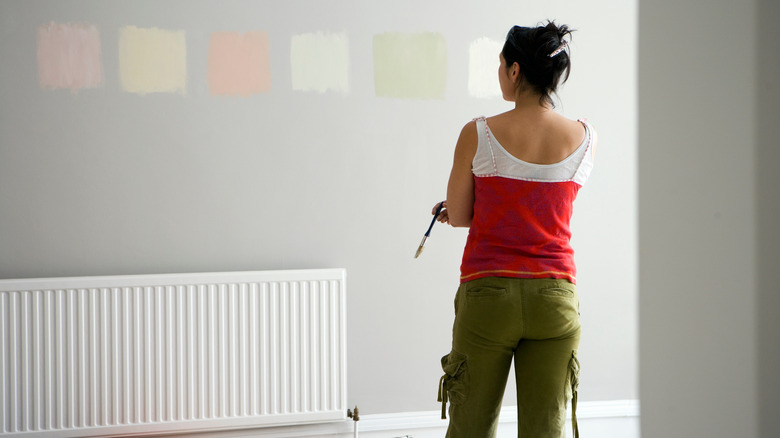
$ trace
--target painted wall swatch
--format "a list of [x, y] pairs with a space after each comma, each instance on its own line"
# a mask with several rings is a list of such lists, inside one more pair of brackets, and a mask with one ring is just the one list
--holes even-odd
[[468, 90], [470, 95], [479, 98], [493, 98], [501, 96], [501, 92], [498, 77], [498, 69], [500, 64], [499, 55], [503, 47], [503, 43], [498, 41], [487, 38], [480, 38], [471, 43], [469, 49], [469, 65]]
[[418, 33], [414, 34], [392, 33], [376, 34], [373, 40], [374, 76], [376, 95], [381, 97], [402, 98], [433, 99], [443, 99], [446, 87], [446, 71], [447, 67], [446, 44], [443, 36], [438, 33]]
[[38, 39], [37, 56], [40, 88], [69, 89], [74, 90], [97, 87], [102, 84], [103, 77], [101, 59], [101, 50], [99, 33], [95, 25], [83, 24], [62, 24], [52, 22], [38, 27]]
[[209, 46], [207, 76], [209, 88], [212, 95], [236, 95], [245, 97], [270, 90], [271, 84], [269, 53], [269, 42], [267, 32], [252, 31], [242, 34], [235, 32], [216, 32], [211, 34]]
[[129, 92], [142, 94], [160, 92], [177, 92], [184, 93], [186, 89], [186, 43], [184, 31], [173, 31], [154, 28], [140, 28], [133, 26], [127, 26], [120, 29], [119, 34], [119, 73], [122, 89]]
[[346, 33], [325, 33], [319, 32], [294, 35], [291, 42], [291, 62], [292, 86], [293, 90], [324, 92], [330, 90], [345, 93], [349, 91], [349, 41]]

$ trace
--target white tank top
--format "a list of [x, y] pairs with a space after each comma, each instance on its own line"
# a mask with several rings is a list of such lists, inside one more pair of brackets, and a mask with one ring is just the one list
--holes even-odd
[[585, 183], [593, 166], [593, 150], [596, 140], [596, 132], [586, 120], [582, 119], [578, 120], [585, 128], [586, 134], [581, 144], [576, 150], [563, 160], [552, 164], [540, 164], [530, 163], [519, 159], [510, 154], [496, 139], [488, 125], [485, 117], [475, 118], [478, 134], [478, 148], [472, 163], [472, 171], [475, 176], [480, 177], [499, 176], [508, 178], [532, 181], [553, 182], [573, 181], [581, 185]]

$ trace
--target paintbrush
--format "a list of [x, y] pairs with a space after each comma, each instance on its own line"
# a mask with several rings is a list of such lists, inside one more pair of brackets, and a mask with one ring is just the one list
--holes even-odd
[[426, 241], [429, 236], [433, 226], [435, 224], [436, 220], [441, 212], [444, 202], [440, 202], [436, 210], [433, 218], [416, 251], [414, 258], [418, 258], [422, 252]]

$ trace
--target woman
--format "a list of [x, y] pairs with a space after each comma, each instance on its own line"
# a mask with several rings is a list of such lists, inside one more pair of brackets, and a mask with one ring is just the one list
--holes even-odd
[[514, 360], [517, 386], [518, 436], [532, 438], [563, 437], [567, 401], [572, 398], [573, 426], [577, 437], [576, 396], [579, 367], [576, 355], [580, 337], [579, 306], [569, 223], [576, 194], [591, 172], [596, 133], [586, 121], [572, 121], [554, 112], [552, 97], [562, 76], [568, 77], [570, 66], [566, 39], [570, 32], [567, 26], [550, 23], [532, 28], [513, 26], [500, 55], [499, 82], [504, 99], [515, 103], [514, 109], [490, 118], [477, 118], [464, 127], [457, 142], [447, 193], [439, 220], [452, 226], [470, 228], [461, 266], [461, 284], [456, 295], [452, 351], [442, 358], [443, 375], [439, 390], [443, 419], [447, 400], [450, 404], [450, 421], [447, 437], [494, 437], [510, 364]]

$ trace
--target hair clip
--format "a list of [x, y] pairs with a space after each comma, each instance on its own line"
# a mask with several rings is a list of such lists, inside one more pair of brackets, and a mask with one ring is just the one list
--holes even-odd
[[562, 41], [562, 42], [558, 48], [548, 55], [548, 57], [552, 58], [562, 52], [567, 46], [567, 41]]

